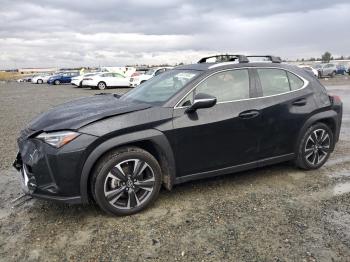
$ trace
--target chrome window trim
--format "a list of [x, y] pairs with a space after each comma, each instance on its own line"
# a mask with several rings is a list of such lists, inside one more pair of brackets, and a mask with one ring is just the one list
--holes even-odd
[[178, 106], [181, 102], [184, 99], [196, 88], [204, 81], [215, 74], [223, 72], [236, 70], [249, 69], [277, 69], [286, 71], [299, 77], [304, 83], [304, 84], [301, 88], [278, 94], [267, 96], [256, 97], [250, 98], [242, 99], [227, 101], [218, 102], [215, 104], [220, 104], [236, 102], [243, 101], [261, 99], [273, 97], [287, 94], [296, 92], [301, 90], [308, 86], [309, 83], [310, 82], [301, 76], [287, 69], [282, 68], [278, 67], [241, 67], [243, 68], [225, 69], [212, 73], [203, 79], [198, 83], [189, 91], [178, 101], [174, 107], [174, 109], [181, 109], [190, 107], [188, 106]]

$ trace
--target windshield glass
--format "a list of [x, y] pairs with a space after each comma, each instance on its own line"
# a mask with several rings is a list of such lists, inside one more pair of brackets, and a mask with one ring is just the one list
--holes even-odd
[[153, 75], [153, 74], [155, 71], [155, 69], [151, 69], [149, 70], [144, 74], [149, 75]]
[[133, 101], [149, 103], [155, 105], [161, 105], [169, 99], [180, 90], [191, 80], [197, 76], [201, 71], [189, 70], [169, 70], [155, 77], [154, 77], [140, 85], [137, 88], [133, 89], [121, 97], [122, 100], [126, 100]]

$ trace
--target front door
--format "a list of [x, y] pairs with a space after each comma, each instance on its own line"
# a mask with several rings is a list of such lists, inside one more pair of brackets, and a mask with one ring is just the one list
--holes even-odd
[[[258, 159], [258, 150], [260, 126], [260, 118], [259, 111], [256, 110], [254, 100], [249, 99], [252, 94], [248, 69], [239, 69], [235, 70], [228, 70], [216, 73], [202, 81], [186, 98], [182, 100], [178, 107], [174, 109], [174, 118], [173, 123], [174, 129], [170, 139], [172, 144], [177, 165], [177, 172], [178, 176], [182, 176], [220, 169], [242, 164], [252, 162]], [[217, 97], [217, 103], [213, 108], [200, 109], [192, 113], [185, 113], [186, 109], [193, 100], [195, 93], [205, 93]]]

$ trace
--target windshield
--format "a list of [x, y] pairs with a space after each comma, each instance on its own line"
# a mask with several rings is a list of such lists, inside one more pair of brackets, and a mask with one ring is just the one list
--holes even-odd
[[155, 77], [154, 77], [140, 85], [137, 88], [133, 89], [121, 97], [122, 100], [136, 101], [141, 102], [149, 103], [155, 105], [161, 105], [169, 99], [180, 90], [191, 80], [197, 76], [201, 71], [189, 70], [169, 70]]
[[149, 70], [144, 74], [147, 75], [153, 75], [153, 74], [155, 71], [155, 69], [151, 69]]

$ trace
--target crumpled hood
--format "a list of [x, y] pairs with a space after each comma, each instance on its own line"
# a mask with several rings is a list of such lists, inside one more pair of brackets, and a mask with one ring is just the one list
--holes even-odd
[[77, 129], [90, 123], [101, 119], [116, 115], [142, 110], [151, 107], [149, 104], [142, 104], [123, 101], [111, 94], [109, 95], [96, 95], [96, 96], [79, 99], [57, 106], [33, 119], [28, 126], [31, 130], [39, 131], [50, 131], [68, 129]]

